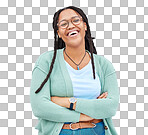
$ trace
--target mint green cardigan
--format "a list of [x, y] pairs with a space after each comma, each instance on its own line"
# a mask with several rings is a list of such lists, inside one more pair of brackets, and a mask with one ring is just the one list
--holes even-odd
[[[39, 87], [46, 77], [49, 71], [50, 66], [53, 56], [54, 50], [48, 51], [40, 55], [36, 61], [34, 68], [32, 72], [32, 77], [30, 89], [30, 100], [33, 113], [38, 119], [38, 124], [35, 128], [39, 130], [38, 135], [59, 135], [60, 132], [65, 121], [66, 122], [79, 122], [80, 117], [80, 113], [85, 114], [95, 119], [103, 119], [104, 124], [109, 128], [105, 131], [105, 135], [118, 135], [114, 127], [111, 117], [115, 115], [118, 108], [119, 100], [119, 92], [116, 74], [115, 70], [113, 66], [110, 61], [109, 61], [104, 57], [97, 54], [93, 54], [94, 59], [95, 69], [100, 79], [101, 83], [101, 94], [107, 91], [108, 93], [107, 98], [101, 99], [84, 99], [78, 98], [77, 101], [75, 110], [70, 110], [64, 107], [62, 107], [52, 102], [50, 99], [51, 96], [68, 97], [73, 97], [73, 91], [72, 82], [65, 63], [64, 58], [63, 52], [63, 48], [57, 50], [57, 54], [53, 68], [50, 77], [42, 89], [39, 93], [35, 94], [35, 92]], [[88, 50], [86, 51], [90, 54]]]

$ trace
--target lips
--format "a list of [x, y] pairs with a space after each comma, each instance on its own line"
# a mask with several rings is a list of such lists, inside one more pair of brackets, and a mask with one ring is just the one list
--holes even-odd
[[69, 33], [65, 34], [68, 36], [70, 32], [75, 31], [77, 31], [79, 34], [79, 30], [71, 30], [67, 32]]

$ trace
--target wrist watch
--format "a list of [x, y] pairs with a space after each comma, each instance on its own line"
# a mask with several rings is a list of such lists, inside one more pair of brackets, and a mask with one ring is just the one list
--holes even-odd
[[73, 107], [74, 103], [78, 100], [74, 97], [70, 97], [72, 98], [69, 98], [70, 106], [70, 108], [68, 109], [73, 110]]

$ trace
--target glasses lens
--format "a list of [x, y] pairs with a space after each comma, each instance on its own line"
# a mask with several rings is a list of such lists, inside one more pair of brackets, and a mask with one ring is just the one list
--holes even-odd
[[80, 18], [78, 17], [76, 17], [72, 19], [72, 22], [75, 24], [79, 24], [80, 22]]
[[67, 27], [68, 24], [67, 21], [63, 21], [61, 22], [60, 22], [59, 26], [63, 28]]

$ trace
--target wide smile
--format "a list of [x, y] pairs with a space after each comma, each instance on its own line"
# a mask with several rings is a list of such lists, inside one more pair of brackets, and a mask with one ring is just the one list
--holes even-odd
[[70, 38], [76, 38], [80, 33], [80, 31], [77, 32], [79, 33], [75, 33], [71, 35], [68, 34], [67, 37]]

